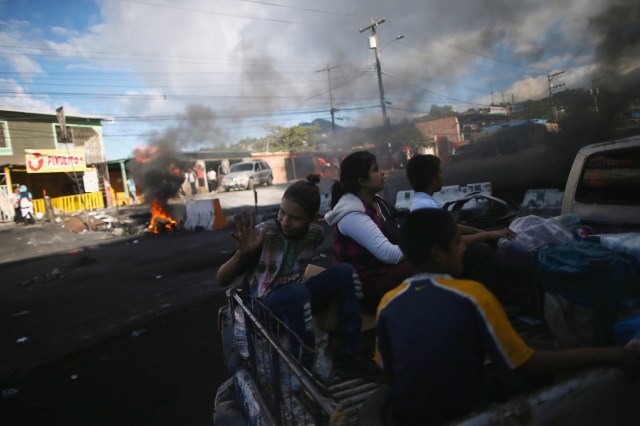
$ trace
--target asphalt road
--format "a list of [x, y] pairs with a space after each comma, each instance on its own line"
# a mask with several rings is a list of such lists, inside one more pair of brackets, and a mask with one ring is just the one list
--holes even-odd
[[[1, 291], [0, 383], [4, 397], [17, 390], [15, 396], [1, 398], [1, 424], [206, 424], [210, 420], [215, 389], [225, 378], [216, 337], [215, 320], [218, 307], [223, 301], [223, 291], [214, 285], [215, 270], [231, 252], [232, 242], [227, 231], [147, 236], [136, 240], [92, 248], [75, 255], [63, 254], [3, 265]], [[131, 332], [145, 330], [134, 338]]]
[[217, 387], [225, 378], [220, 355], [220, 346], [216, 336], [215, 315], [221, 302], [218, 296], [187, 309], [177, 311], [158, 320], [136, 326], [136, 330], [145, 330], [140, 336], [134, 338], [128, 330], [107, 341], [38, 368], [19, 380], [3, 386], [3, 390], [18, 389], [16, 396], [0, 401], [0, 416], [2, 425], [211, 425], [213, 400]]

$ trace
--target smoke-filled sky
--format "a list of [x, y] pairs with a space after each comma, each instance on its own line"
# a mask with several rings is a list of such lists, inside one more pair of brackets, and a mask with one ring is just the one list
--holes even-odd
[[449, 105], [459, 112], [496, 103], [542, 98], [549, 94], [548, 75], [563, 72], [552, 82], [574, 90], [604, 84], [640, 66], [640, 3], [636, 0], [345, 0], [184, 0], [179, 2], [167, 0], [0, 0], [0, 108], [54, 112], [61, 104], [67, 113], [114, 117], [114, 122], [103, 127], [108, 159], [127, 158], [135, 145], [167, 144], [186, 149], [233, 143], [244, 137], [263, 137], [273, 125], [289, 126], [319, 118], [330, 120], [330, 86], [339, 126], [369, 126], [382, 124], [374, 51], [369, 49], [370, 30], [359, 31], [384, 17], [386, 21], [376, 27], [385, 94], [392, 123], [427, 113], [432, 105]]

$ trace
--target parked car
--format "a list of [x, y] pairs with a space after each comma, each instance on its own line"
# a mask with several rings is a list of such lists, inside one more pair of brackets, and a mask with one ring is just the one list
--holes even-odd
[[251, 189], [256, 185], [262, 184], [268, 186], [273, 183], [273, 173], [269, 165], [265, 162], [261, 160], [252, 160], [231, 165], [229, 174], [223, 175], [220, 185], [226, 191], [233, 189]]

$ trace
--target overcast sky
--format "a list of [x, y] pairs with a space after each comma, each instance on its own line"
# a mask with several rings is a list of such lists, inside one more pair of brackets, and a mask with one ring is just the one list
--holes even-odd
[[53, 112], [62, 104], [66, 112], [114, 117], [114, 123], [104, 125], [106, 151], [109, 159], [129, 157], [134, 147], [172, 140], [186, 149], [237, 142], [242, 137], [262, 137], [273, 124], [289, 126], [319, 118], [330, 120], [329, 73], [339, 126], [382, 124], [374, 51], [369, 49], [370, 30], [358, 32], [384, 17], [386, 21], [377, 27], [385, 93], [392, 122], [425, 114], [432, 105], [449, 105], [460, 111], [496, 103], [540, 98], [549, 95], [548, 75], [564, 71], [554, 83], [573, 89], [589, 88], [593, 79], [629, 72], [640, 65], [640, 6], [637, 0], [397, 0], [259, 0], [80, 0], [70, 1], [26, 0], [0, 0], [0, 107]]

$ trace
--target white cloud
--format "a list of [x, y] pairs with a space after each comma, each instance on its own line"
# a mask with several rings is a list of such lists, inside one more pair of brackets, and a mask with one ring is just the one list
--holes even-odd
[[10, 97], [6, 97], [0, 98], [0, 107], [4, 109], [12, 109], [36, 111], [46, 111], [50, 109], [50, 104], [45, 100], [35, 99], [26, 94], [24, 88], [14, 80], [8, 79], [0, 79], [0, 85], [5, 90], [14, 94]]
[[[516, 99], [540, 98], [548, 92], [547, 73], [564, 69], [568, 86], [589, 84], [599, 44], [607, 39], [606, 20], [595, 29], [593, 19], [604, 15], [610, 5], [629, 5], [631, 0], [494, 1], [490, 2], [417, 0], [394, 2], [383, 0], [280, 1], [281, 7], [236, 0], [191, 0], [177, 3], [164, 0], [141, 2], [106, 0], [98, 3], [101, 17], [86, 29], [84, 25], [73, 27], [52, 22], [49, 29], [57, 41], [44, 39], [42, 30], [22, 21], [11, 21], [10, 30], [0, 31], [0, 44], [27, 47], [48, 47], [44, 58], [21, 55], [6, 56], [14, 69], [34, 73], [52, 64], [64, 66], [75, 77], [80, 91], [97, 93], [94, 97], [73, 99], [74, 104], [96, 114], [139, 116], [183, 114], [194, 102], [210, 108], [221, 131], [254, 133], [264, 124], [309, 119], [299, 111], [326, 111], [315, 115], [329, 119], [327, 72], [315, 72], [331, 64], [333, 93], [341, 117], [380, 124], [380, 109], [363, 109], [351, 112], [347, 109], [380, 105], [373, 53], [366, 44], [371, 31], [358, 32], [371, 23], [369, 17], [388, 19], [377, 28], [386, 97], [395, 107], [426, 112], [432, 103], [490, 102], [490, 90], [513, 93]], [[632, 49], [617, 65], [626, 71], [638, 65]], [[98, 76], [98, 87], [88, 86], [83, 71]], [[403, 118], [399, 110], [389, 110], [394, 120]], [[405, 35], [405, 39], [394, 41], [396, 35]], [[52, 53], [68, 59], [53, 58]]]
[[56, 26], [53, 26], [49, 28], [50, 33], [59, 37], [65, 37], [67, 38], [76, 37], [80, 35], [78, 31], [62, 27]]

